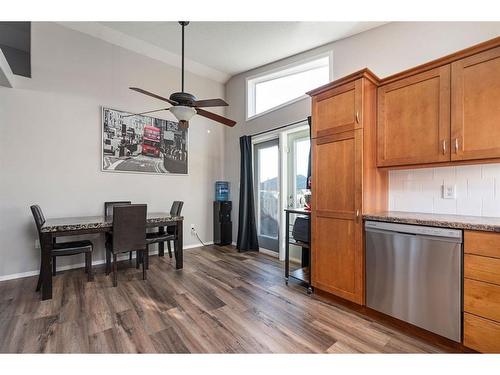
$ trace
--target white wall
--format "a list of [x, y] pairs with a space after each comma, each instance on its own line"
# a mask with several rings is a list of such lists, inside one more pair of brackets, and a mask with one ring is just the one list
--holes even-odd
[[[202, 240], [212, 241], [212, 206], [214, 181], [223, 178], [224, 136], [222, 126], [197, 116], [191, 122], [189, 132], [189, 176], [168, 176], [144, 174], [101, 173], [101, 105], [133, 112], [161, 108], [163, 103], [133, 92], [127, 87], [138, 86], [166, 95], [180, 88], [180, 70], [54, 23], [32, 23], [32, 79], [20, 79], [15, 89], [0, 87], [0, 277], [36, 270], [39, 266], [39, 250], [34, 248], [34, 242], [37, 237], [29, 206], [36, 203], [42, 207], [46, 217], [102, 215], [104, 201], [126, 199], [138, 203], [147, 203], [150, 211], [168, 211], [173, 200], [184, 200], [184, 237], [186, 246], [197, 244], [196, 239], [190, 235], [190, 224], [195, 223]], [[187, 73], [186, 87], [200, 98], [224, 97], [223, 85], [202, 77]], [[104, 259], [102, 236], [89, 236], [98, 246], [94, 259]], [[59, 260], [61, 266], [84, 262], [78, 256]], [[158, 117], [173, 119], [168, 112]]]
[[[306, 118], [310, 113], [310, 99], [305, 99], [252, 120], [245, 122], [245, 78], [327, 51], [333, 51], [333, 79], [337, 79], [363, 68], [367, 67], [381, 78], [432, 60], [500, 35], [500, 22], [394, 22], [286, 59], [243, 73], [232, 78], [226, 83], [226, 96], [230, 105], [226, 114], [239, 123], [232, 129], [226, 129], [225, 134], [226, 154], [235, 156], [225, 159], [225, 176], [232, 184], [232, 198], [235, 202], [233, 216], [234, 233], [237, 233], [237, 228], [239, 185], [239, 145], [238, 138], [242, 135], [251, 134]], [[471, 178], [481, 170], [480, 165], [469, 169], [464, 178]], [[406, 207], [414, 211], [420, 211], [420, 206]], [[436, 212], [441, 212], [441, 205], [436, 205]], [[393, 184], [389, 195], [393, 196]], [[496, 216], [500, 216], [499, 210]]]

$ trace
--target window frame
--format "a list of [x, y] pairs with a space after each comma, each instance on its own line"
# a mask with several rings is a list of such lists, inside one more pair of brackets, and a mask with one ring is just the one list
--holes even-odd
[[250, 114], [251, 112], [255, 112], [256, 92], [256, 86], [258, 83], [265, 82], [304, 72], [315, 68], [304, 69], [300, 69], [300, 66], [308, 64], [320, 59], [328, 58], [329, 83], [333, 78], [333, 51], [329, 51], [318, 54], [284, 65], [245, 78], [245, 94], [246, 122], [292, 104], [308, 97], [305, 93], [298, 97], [258, 113]]

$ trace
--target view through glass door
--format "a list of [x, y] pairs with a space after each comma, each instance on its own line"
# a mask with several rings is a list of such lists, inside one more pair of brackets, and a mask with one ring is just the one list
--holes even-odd
[[277, 138], [271, 140], [255, 144], [254, 147], [254, 176], [257, 222], [257, 230], [259, 245], [262, 248], [270, 250], [279, 253], [280, 193], [280, 162], [279, 139]]
[[287, 203], [289, 208], [303, 208], [305, 203], [304, 196], [307, 191], [307, 178], [309, 155], [310, 145], [309, 130], [302, 130], [304, 131], [293, 132], [288, 135], [288, 156], [287, 163], [288, 175], [287, 194]]

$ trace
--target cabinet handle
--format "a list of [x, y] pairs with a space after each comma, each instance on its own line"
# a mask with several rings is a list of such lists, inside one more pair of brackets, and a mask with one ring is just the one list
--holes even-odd
[[355, 214], [356, 216], [356, 222], [357, 222], [359, 221], [360, 211], [361, 210], [357, 209]]
[[443, 155], [446, 154], [446, 140], [443, 140], [442, 143], [442, 147]]
[[360, 124], [359, 123], [359, 111], [356, 111], [355, 117], [356, 119], [356, 123]]
[[455, 138], [455, 153], [458, 153], [459, 146], [459, 142], [458, 138]]

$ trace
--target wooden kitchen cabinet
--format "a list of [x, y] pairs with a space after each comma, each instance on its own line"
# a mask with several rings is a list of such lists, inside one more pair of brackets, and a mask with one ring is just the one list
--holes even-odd
[[391, 166], [421, 164], [449, 161], [450, 157], [449, 139], [450, 135], [450, 66], [446, 65], [381, 86], [378, 90], [378, 166]]
[[316, 288], [359, 304], [364, 304], [364, 245], [362, 216], [363, 210], [386, 210], [387, 200], [387, 172], [376, 169], [376, 84], [372, 75], [368, 70], [363, 70], [345, 78], [321, 87], [309, 93], [312, 97], [312, 210], [311, 217], [312, 265], [312, 284]]
[[488, 353], [500, 353], [500, 233], [465, 230], [464, 235], [464, 345], [478, 351]]
[[451, 137], [452, 147], [451, 160], [466, 160], [500, 158], [500, 46], [451, 63], [451, 84], [452, 100]]

